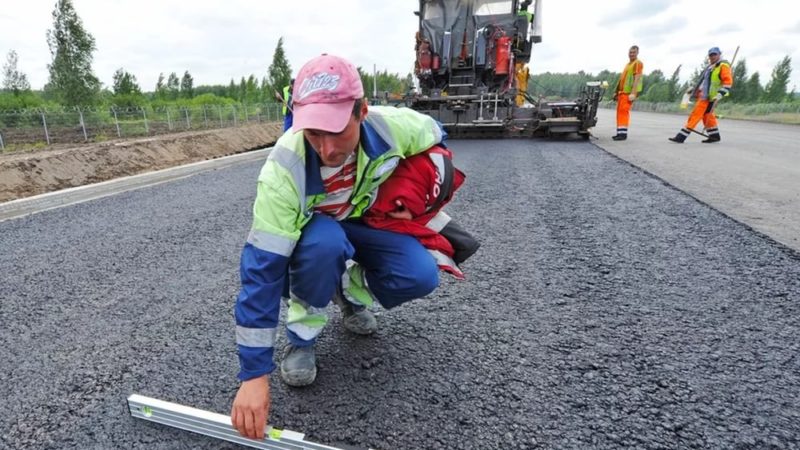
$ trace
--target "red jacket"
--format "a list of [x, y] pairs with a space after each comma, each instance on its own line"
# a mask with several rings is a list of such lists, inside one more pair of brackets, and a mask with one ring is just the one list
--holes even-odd
[[[440, 268], [460, 279], [465, 278], [453, 259], [454, 253], [453, 245], [438, 232], [449, 222], [449, 217], [440, 210], [452, 199], [454, 192], [464, 183], [465, 175], [452, 165], [452, 153], [444, 147], [435, 146], [421, 154], [402, 160], [389, 178], [380, 185], [376, 200], [364, 216], [364, 221], [372, 227], [411, 235], [417, 238], [429, 251], [436, 260]], [[398, 219], [388, 216], [388, 213], [398, 211], [398, 200], [411, 214], [412, 220]]]

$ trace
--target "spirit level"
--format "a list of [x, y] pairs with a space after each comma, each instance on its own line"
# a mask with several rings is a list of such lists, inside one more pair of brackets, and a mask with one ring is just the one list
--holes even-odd
[[232, 427], [230, 417], [223, 415], [135, 394], [132, 394], [127, 400], [131, 415], [135, 417], [235, 443], [259, 449], [278, 450], [340, 450], [333, 447], [304, 441], [304, 434], [288, 430], [282, 430], [272, 427], [268, 427], [266, 439], [261, 440], [251, 439], [241, 436], [237, 430]]

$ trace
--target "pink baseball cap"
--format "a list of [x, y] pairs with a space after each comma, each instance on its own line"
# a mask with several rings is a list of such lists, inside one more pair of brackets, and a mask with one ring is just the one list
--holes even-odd
[[360, 76], [355, 66], [343, 58], [326, 54], [322, 54], [306, 63], [300, 70], [293, 86], [293, 118], [292, 129], [296, 131], [307, 129], [315, 129], [335, 133], [341, 132], [347, 125], [356, 100], [365, 97]]

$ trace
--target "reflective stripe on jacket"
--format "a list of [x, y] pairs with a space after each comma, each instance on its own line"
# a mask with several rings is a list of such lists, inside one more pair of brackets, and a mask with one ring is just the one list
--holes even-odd
[[[294, 133], [290, 129], [276, 143], [259, 175], [251, 229], [242, 253], [240, 263], [241, 288], [235, 308], [236, 336], [239, 351], [240, 369], [239, 378], [245, 381], [274, 371], [273, 354], [282, 294], [285, 286], [289, 261], [303, 228], [312, 218], [314, 206], [326, 197], [320, 173], [320, 160], [314, 149], [305, 140], [302, 132]], [[361, 217], [374, 200], [379, 185], [389, 177], [401, 159], [423, 152], [446, 138], [446, 134], [434, 119], [406, 108], [371, 106], [360, 130], [361, 135], [357, 156], [357, 172], [351, 202], [354, 206], [349, 218]]]

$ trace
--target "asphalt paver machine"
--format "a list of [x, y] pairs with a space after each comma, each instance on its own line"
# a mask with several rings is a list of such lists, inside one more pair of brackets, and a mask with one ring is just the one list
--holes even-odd
[[586, 138], [597, 121], [597, 107], [605, 89], [599, 82], [591, 82], [582, 87], [577, 99], [550, 102], [534, 99], [527, 92], [529, 69], [533, 45], [542, 41], [542, 0], [419, 0], [419, 27], [416, 37], [415, 75], [420, 87], [404, 98], [407, 106], [436, 118], [453, 137], [532, 137], [576, 133]]

